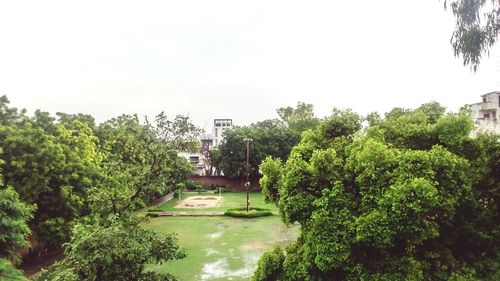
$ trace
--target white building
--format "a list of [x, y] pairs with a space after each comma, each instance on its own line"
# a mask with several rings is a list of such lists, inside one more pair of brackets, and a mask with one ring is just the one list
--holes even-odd
[[482, 95], [482, 102], [468, 105], [471, 109], [473, 118], [474, 118], [475, 128], [476, 131], [491, 132], [495, 133], [500, 134], [500, 125], [498, 120], [500, 112], [500, 91], [496, 91]]
[[196, 152], [179, 151], [178, 155], [186, 159], [194, 166], [195, 170], [193, 174], [200, 176], [207, 176], [212, 175], [217, 173], [215, 169], [208, 158], [211, 150], [222, 142], [223, 138], [222, 132], [228, 129], [233, 128], [232, 119], [214, 119], [214, 126], [212, 129], [212, 135], [208, 134], [204, 134], [200, 137], [201, 147], [200, 151]]
[[193, 166], [195, 168], [193, 173], [194, 175], [203, 176], [205, 175], [205, 162], [204, 162], [202, 153], [198, 152], [193, 152], [179, 151], [178, 154], [179, 156], [183, 157], [190, 162]]
[[233, 126], [232, 119], [214, 119], [214, 126], [212, 131], [213, 145], [215, 147], [216, 147], [222, 142], [223, 138], [223, 133], [225, 130], [233, 128]]

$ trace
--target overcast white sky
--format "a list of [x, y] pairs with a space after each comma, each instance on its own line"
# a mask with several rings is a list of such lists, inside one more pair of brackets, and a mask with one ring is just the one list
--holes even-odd
[[464, 104], [481, 101], [479, 95], [500, 89], [500, 56], [499, 45], [482, 63], [477, 73], [462, 65], [462, 60], [454, 57], [449, 41], [454, 27], [454, 19], [449, 11], [444, 11], [442, 0], [424, 0], [290, 1], [123, 1], [2, 1], [0, 5], [0, 95], [6, 94], [14, 106], [26, 108], [31, 112], [38, 108], [48, 112], [87, 113], [102, 121], [122, 113], [154, 114], [163, 110], [170, 116], [187, 113], [199, 126], [210, 128], [212, 118], [231, 118], [240, 125], [277, 116], [274, 109], [302, 101], [314, 104], [318, 116], [329, 114], [332, 107], [351, 108], [363, 114], [373, 111], [385, 112], [395, 106], [414, 107], [434, 99], [454, 111]]

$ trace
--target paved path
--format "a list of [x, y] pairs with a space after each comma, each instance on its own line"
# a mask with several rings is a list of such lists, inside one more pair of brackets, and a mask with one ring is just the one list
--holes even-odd
[[170, 193], [165, 195], [161, 197], [154, 200], [153, 201], [147, 208], [148, 209], [152, 207], [154, 207], [162, 204], [173, 199], [174, 197], [174, 193], [176, 192], [172, 192]]
[[160, 216], [223, 216], [225, 212], [217, 211], [167, 211], [163, 212], [158, 212], [159, 217]]

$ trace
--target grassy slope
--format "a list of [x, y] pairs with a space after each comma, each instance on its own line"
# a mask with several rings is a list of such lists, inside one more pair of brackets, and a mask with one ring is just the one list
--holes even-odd
[[181, 281], [200, 280], [249, 280], [258, 259], [264, 252], [269, 250], [276, 245], [282, 245], [287, 244], [296, 239], [299, 231], [297, 225], [287, 228], [280, 220], [279, 215], [256, 219], [239, 219], [224, 217], [165, 217], [152, 219], [145, 227], [160, 232], [176, 232], [179, 238], [179, 242], [186, 250], [188, 255], [185, 259], [164, 264], [151, 266], [151, 270], [162, 272], [169, 272], [178, 277]]

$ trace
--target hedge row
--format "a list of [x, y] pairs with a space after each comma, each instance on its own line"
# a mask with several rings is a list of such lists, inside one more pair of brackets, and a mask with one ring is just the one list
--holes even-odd
[[223, 215], [228, 216], [238, 218], [255, 218], [260, 217], [271, 216], [273, 215], [270, 209], [260, 208], [255, 207], [249, 209], [249, 212], [246, 211], [246, 208], [238, 208], [228, 209]]

